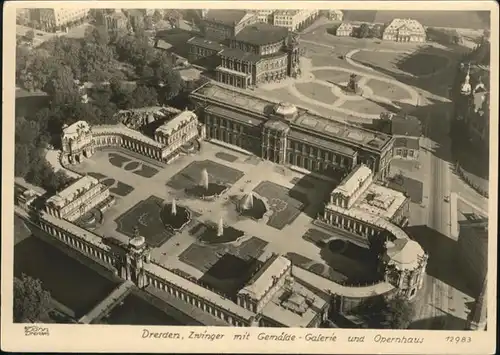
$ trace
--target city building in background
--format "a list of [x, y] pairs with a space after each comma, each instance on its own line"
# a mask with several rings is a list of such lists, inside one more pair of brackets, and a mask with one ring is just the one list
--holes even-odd
[[303, 9], [301, 10], [276, 10], [273, 14], [273, 25], [286, 28], [290, 31], [299, 31], [310, 25], [319, 15], [319, 10], [307, 10]]
[[48, 31], [64, 30], [70, 27], [77, 22], [87, 17], [90, 9], [86, 8], [65, 8], [42, 9], [30, 9], [30, 21], [37, 21], [41, 28]]
[[424, 27], [421, 23], [416, 20], [412, 19], [394, 19], [383, 29], [382, 39], [385, 40], [401, 42], [405, 42], [422, 43], [426, 41], [426, 31]]
[[120, 9], [116, 9], [114, 12], [110, 13], [98, 12], [96, 18], [96, 22], [98, 26], [103, 26], [109, 31], [120, 31], [128, 29], [129, 22], [127, 17]]
[[340, 24], [340, 25], [336, 30], [336, 36], [344, 37], [348, 37], [353, 36], [354, 31], [354, 27], [351, 23], [347, 22], [344, 22]]
[[204, 36], [208, 39], [214, 40], [219, 42], [235, 36], [247, 26], [257, 23], [258, 19], [257, 15], [244, 10], [220, 10], [212, 9], [207, 12], [203, 21], [204, 23]]

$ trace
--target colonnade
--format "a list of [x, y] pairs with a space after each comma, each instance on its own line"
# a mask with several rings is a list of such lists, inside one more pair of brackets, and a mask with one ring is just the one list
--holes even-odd
[[[41, 220], [40, 225], [41, 229], [48, 233], [72, 248], [82, 252], [90, 256], [100, 260], [110, 265], [114, 265], [114, 260], [111, 256], [109, 251], [103, 249], [97, 245], [93, 245], [75, 236], [73, 232], [64, 229], [49, 222], [45, 220]], [[91, 233], [92, 232], [84, 231], [87, 233]]]
[[191, 292], [169, 282], [168, 280], [160, 279], [152, 274], [146, 272], [146, 278], [147, 284], [150, 284], [157, 288], [170, 294], [190, 304], [195, 307], [200, 309], [228, 323], [233, 326], [240, 327], [250, 326], [248, 319], [247, 321], [233, 314], [228, 310], [224, 309], [213, 304], [207, 300]]

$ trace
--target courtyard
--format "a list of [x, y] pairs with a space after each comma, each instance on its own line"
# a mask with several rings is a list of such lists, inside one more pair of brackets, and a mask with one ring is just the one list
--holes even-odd
[[[93, 230], [100, 235], [114, 238], [126, 243], [137, 233], [144, 237], [151, 248], [151, 258], [165, 266], [187, 275], [210, 288], [227, 295], [233, 295], [246, 281], [262, 261], [263, 254], [274, 253], [296, 255], [294, 260], [311, 260], [311, 269], [336, 280], [343, 280], [346, 276], [327, 265], [322, 248], [302, 238], [321, 207], [325, 196], [331, 191], [335, 184], [296, 172], [231, 150], [205, 142], [203, 148], [197, 155], [183, 156], [162, 168], [121, 151], [97, 151], [91, 159], [86, 160], [74, 169], [82, 173], [88, 173], [114, 189], [110, 192], [116, 196], [117, 203], [104, 212], [101, 222]], [[240, 200], [251, 191], [259, 198], [263, 199], [269, 211], [268, 217], [260, 219], [243, 217], [234, 206], [234, 199]], [[205, 169], [210, 181], [226, 184], [227, 190], [216, 198], [208, 200], [186, 196], [184, 190], [200, 184], [200, 176]], [[167, 228], [164, 216], [170, 209], [175, 198], [177, 207], [189, 210], [190, 221], [177, 230]], [[154, 170], [155, 174], [136, 174], [144, 165]], [[218, 233], [218, 224], [222, 224], [222, 233]]]

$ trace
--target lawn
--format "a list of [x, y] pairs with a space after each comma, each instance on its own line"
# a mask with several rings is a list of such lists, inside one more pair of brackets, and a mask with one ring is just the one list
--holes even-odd
[[126, 163], [128, 163], [132, 161], [132, 159], [116, 153], [108, 153], [108, 159], [110, 163], [114, 166], [121, 168]]
[[135, 174], [141, 176], [145, 178], [150, 178], [152, 177], [158, 173], [158, 170], [154, 168], [144, 164], [142, 164], [140, 170], [137, 170], [133, 172]]
[[308, 82], [306, 83], [296, 83], [295, 86], [298, 91], [305, 96], [311, 99], [316, 100], [323, 103], [332, 104], [339, 98], [333, 94], [332, 89], [326, 86], [313, 82]]
[[110, 192], [120, 196], [124, 197], [131, 193], [134, 189], [133, 187], [127, 184], [117, 181], [116, 186], [110, 188]]
[[240, 171], [215, 162], [210, 160], [206, 160], [202, 161], [196, 161], [191, 163], [171, 178], [166, 184], [168, 186], [176, 190], [185, 190], [196, 186], [200, 183], [202, 170], [206, 169], [209, 176], [209, 182], [216, 182], [222, 184], [227, 184], [232, 185], [242, 177], [243, 177], [244, 173]]
[[135, 228], [138, 228], [140, 235], [146, 239], [147, 244], [153, 247], [159, 247], [172, 237], [173, 233], [166, 229], [161, 220], [160, 216], [163, 206], [164, 200], [155, 196], [149, 196], [146, 200], [142, 200], [114, 220], [117, 224], [117, 231], [129, 237], [134, 237]]
[[366, 85], [373, 90], [374, 95], [387, 98], [392, 101], [400, 101], [404, 99], [409, 99], [411, 98], [408, 92], [400, 87], [389, 83], [374, 79], [369, 79]]
[[202, 245], [193, 243], [179, 255], [179, 260], [199, 270], [204, 273], [200, 281], [204, 284], [221, 292], [227, 295], [233, 296], [248, 280], [259, 265], [260, 264], [257, 260], [268, 243], [258, 238], [252, 237], [237, 247], [226, 245]]
[[434, 54], [426, 53], [415, 53], [409, 56], [397, 63], [397, 68], [407, 73], [417, 76], [428, 75], [433, 73], [439, 71], [444, 68], [449, 64], [449, 59], [443, 56]]
[[296, 191], [292, 192], [288, 189], [280, 185], [267, 181], [263, 181], [252, 191], [254, 191], [261, 196], [267, 198], [270, 208], [273, 212], [268, 221], [267, 224], [272, 227], [280, 230], [283, 229], [286, 225], [291, 224], [306, 207], [309, 203], [305, 195]]
[[223, 152], [218, 152], [214, 155], [218, 158], [225, 161], [232, 163], [239, 159], [237, 158], [239, 157]]
[[333, 83], [334, 84], [346, 83], [349, 81], [350, 77], [350, 73], [341, 71], [339, 71], [332, 69], [328, 69], [314, 70], [314, 68], [312, 72], [317, 79]]

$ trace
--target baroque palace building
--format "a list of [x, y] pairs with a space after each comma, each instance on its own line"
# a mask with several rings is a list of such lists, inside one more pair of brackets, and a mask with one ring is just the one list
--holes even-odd
[[193, 112], [185, 110], [180, 112], [155, 130], [154, 139], [143, 134], [122, 124], [112, 125], [102, 125], [90, 127], [85, 121], [79, 121], [69, 126], [64, 127], [61, 138], [62, 150], [61, 163], [78, 164], [85, 158], [90, 158], [97, 148], [109, 146], [119, 146], [144, 155], [155, 160], [167, 162], [176, 158], [182, 146], [199, 138], [203, 138], [204, 130], [199, 123], [197, 117]]
[[240, 147], [270, 161], [326, 175], [334, 174], [338, 169], [348, 172], [359, 164], [365, 164], [373, 170], [376, 178], [383, 179], [388, 175], [393, 152], [394, 138], [389, 135], [334, 120], [311, 113], [306, 110], [287, 103], [276, 103], [221, 84], [208, 83], [191, 92], [190, 97], [196, 107], [197, 114], [205, 125], [207, 139], [217, 140]]
[[189, 47], [189, 59], [193, 61], [204, 59], [213, 59], [209, 62], [215, 71], [216, 80], [236, 87], [245, 88], [268, 82], [280, 80], [290, 76], [296, 76], [299, 72], [298, 66], [301, 53], [298, 44], [298, 37], [286, 27], [275, 26], [264, 22], [259, 21], [258, 14], [240, 10], [210, 10], [204, 21], [204, 37], [194, 37], [188, 40]]

